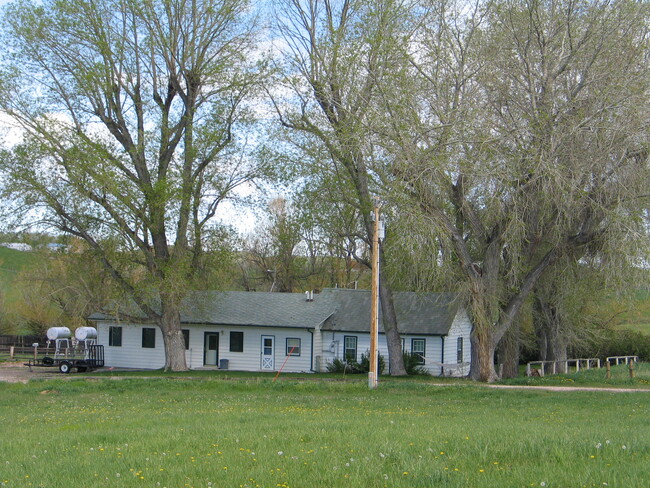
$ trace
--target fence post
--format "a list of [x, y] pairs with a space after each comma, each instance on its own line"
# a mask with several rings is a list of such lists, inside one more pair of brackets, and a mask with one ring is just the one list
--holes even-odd
[[634, 361], [632, 360], [630, 361], [629, 362], [629, 375], [632, 380], [635, 376], [634, 367]]
[[15, 358], [15, 345], [14, 347], [13, 345], [9, 347], [9, 350], [10, 360], [14, 360]]
[[606, 379], [611, 379], [611, 365], [609, 360], [608, 359], [605, 363], [606, 369]]

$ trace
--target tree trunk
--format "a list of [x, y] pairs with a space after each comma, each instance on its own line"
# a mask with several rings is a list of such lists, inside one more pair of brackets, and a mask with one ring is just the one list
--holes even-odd
[[500, 374], [501, 378], [513, 378], [519, 376], [519, 359], [520, 355], [519, 340], [519, 324], [515, 323], [509, 328], [500, 342], [499, 341], [498, 352]]
[[487, 296], [482, 287], [479, 279], [473, 279], [470, 300], [470, 312], [472, 320], [472, 331], [470, 336], [471, 352], [471, 363], [469, 376], [474, 380], [486, 382], [492, 382], [499, 378], [494, 367], [494, 358], [496, 345], [493, 336], [493, 325]]
[[568, 343], [562, 322], [561, 315], [555, 306], [542, 298], [536, 296], [535, 303], [535, 330], [540, 350], [540, 359], [544, 361], [557, 361], [556, 370], [559, 373], [566, 373], [566, 366]]
[[166, 358], [164, 371], [187, 371], [188, 369], [186, 362], [185, 351], [185, 343], [180, 324], [180, 315], [179, 306], [173, 298], [166, 297], [161, 297], [163, 312], [159, 322], [159, 326], [162, 332]]
[[380, 302], [383, 320], [383, 324], [387, 342], [389, 365], [389, 371], [391, 376], [403, 376], [407, 374], [403, 360], [402, 342], [397, 327], [397, 320], [394, 306], [392, 290], [386, 278], [385, 279], [380, 272]]
[[486, 382], [492, 382], [498, 379], [494, 366], [494, 359], [495, 347], [491, 337], [491, 333], [490, 329], [480, 328], [474, 325], [470, 336], [471, 354], [470, 378], [474, 380]]

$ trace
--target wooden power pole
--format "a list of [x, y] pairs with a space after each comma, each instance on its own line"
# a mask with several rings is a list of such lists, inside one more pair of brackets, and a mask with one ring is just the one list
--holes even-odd
[[379, 293], [379, 242], [383, 237], [383, 222], [380, 222], [379, 203], [377, 198], [374, 208], [374, 227], [372, 247], [372, 275], [371, 300], [370, 348], [369, 367], [368, 382], [369, 388], [376, 389], [378, 384], [378, 353], [379, 301], [378, 297]]

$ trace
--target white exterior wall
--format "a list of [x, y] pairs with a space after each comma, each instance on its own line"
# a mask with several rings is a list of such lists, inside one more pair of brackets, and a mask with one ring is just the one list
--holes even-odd
[[470, 336], [472, 326], [468, 314], [464, 309], [460, 309], [456, 315], [453, 321], [448, 334], [445, 338], [444, 364], [457, 364], [457, 343], [458, 337], [463, 337], [463, 356], [462, 363], [467, 363], [466, 367], [462, 368], [445, 370], [444, 374], [454, 376], [467, 376], [469, 373], [469, 365], [471, 361]]
[[[159, 328], [153, 325], [137, 326], [130, 324], [118, 324], [110, 322], [98, 322], [97, 327], [98, 335], [97, 344], [104, 346], [105, 366], [110, 367], [121, 367], [143, 369], [159, 369], [164, 367], [165, 361], [163, 341], [162, 334]], [[154, 328], [156, 332], [155, 344], [156, 348], [142, 348], [142, 327]], [[114, 346], [109, 346], [109, 327], [116, 326], [122, 327], [122, 345], [118, 347]]]
[[[223, 359], [229, 360], [228, 369], [243, 371], [261, 371], [261, 344], [263, 335], [274, 336], [274, 367], [271, 371], [278, 371], [286, 361], [283, 372], [309, 372], [312, 364], [312, 335], [307, 329], [250, 327], [210, 326], [197, 326], [183, 325], [182, 329], [189, 329], [189, 347], [186, 351], [187, 366], [192, 369], [204, 367], [204, 341], [206, 332], [219, 333], [217, 364]], [[104, 345], [105, 359], [106, 366], [146, 369], [158, 369], [164, 367], [164, 346], [161, 332], [156, 326], [156, 348], [142, 348], [142, 328], [153, 326], [106, 322], [97, 322], [98, 344]], [[243, 352], [230, 352], [230, 331], [242, 331], [244, 340]], [[122, 326], [122, 346], [116, 347], [108, 345], [109, 326]], [[286, 338], [300, 338], [301, 356], [286, 356]]]
[[[329, 364], [335, 359], [343, 359], [344, 341], [344, 336], [353, 336], [357, 337], [357, 361], [359, 361], [362, 354], [369, 354], [370, 346], [370, 334], [359, 332], [340, 332], [322, 331], [319, 340], [322, 344], [321, 352], [315, 347], [316, 355], [321, 355], [321, 372], [327, 371], [327, 364]], [[430, 360], [437, 362], [441, 362], [442, 356], [442, 338], [438, 336], [412, 335], [400, 335], [404, 341], [404, 350], [411, 353], [411, 339], [425, 339], [425, 357], [427, 362], [423, 366], [431, 375], [441, 375], [441, 370], [440, 366], [428, 362]], [[378, 343], [379, 354], [385, 358], [386, 366], [388, 368], [388, 349], [385, 334], [379, 334]], [[388, 370], [383, 372], [388, 375]], [[317, 330], [315, 336], [319, 335]]]

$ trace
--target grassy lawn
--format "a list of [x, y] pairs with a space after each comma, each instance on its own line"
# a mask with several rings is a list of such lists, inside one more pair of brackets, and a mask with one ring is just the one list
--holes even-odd
[[267, 378], [240, 378], [227, 381], [212, 379], [160, 378], [84, 379], [13, 384], [0, 383], [0, 422], [4, 429], [0, 441], [0, 484], [9, 487], [122, 487], [126, 486], [205, 487], [504, 487], [544, 486], [557, 487], [646, 486], [650, 473], [650, 398], [648, 393], [563, 392], [494, 390], [463, 383], [439, 386], [410, 381], [386, 381], [375, 391], [369, 391], [363, 378], [353, 382], [287, 380], [273, 383]]

